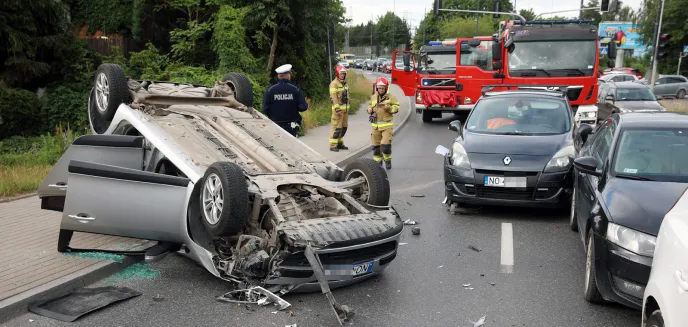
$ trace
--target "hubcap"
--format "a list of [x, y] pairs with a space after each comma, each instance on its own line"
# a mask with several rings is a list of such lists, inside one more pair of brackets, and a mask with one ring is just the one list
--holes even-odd
[[587, 291], [589, 288], [589, 283], [591, 274], [592, 258], [592, 239], [589, 239], [586, 254], [586, 260], [585, 281], [585, 290]]
[[224, 200], [224, 196], [221, 182], [219, 178], [215, 173], [211, 173], [206, 180], [204, 185], [202, 198], [203, 204], [204, 217], [210, 224], [214, 225], [219, 222], [223, 207]]
[[686, 95], [686, 91], [682, 90], [680, 90], [678, 96], [678, 98], [682, 98], [681, 99], [685, 97]]
[[104, 73], [100, 73], [96, 79], [96, 100], [97, 106], [99, 111], [105, 112], [107, 108], [109, 97], [109, 86], [107, 78]]
[[348, 180], [360, 177], [363, 177], [365, 180], [364, 184], [360, 185], [358, 189], [352, 190], [352, 195], [359, 200], [366, 203], [369, 201], [370, 193], [370, 189], [369, 182], [367, 178], [363, 172], [358, 169], [354, 169], [345, 176], [345, 180]]

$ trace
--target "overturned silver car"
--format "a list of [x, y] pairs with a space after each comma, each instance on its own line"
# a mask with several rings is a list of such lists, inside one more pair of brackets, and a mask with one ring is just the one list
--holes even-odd
[[396, 211], [389, 205], [390, 190], [386, 172], [372, 159], [359, 159], [342, 169], [282, 129], [252, 107], [253, 92], [249, 80], [240, 73], [229, 73], [212, 88], [197, 85], [128, 79], [119, 65], [103, 64], [98, 69], [89, 100], [89, 121], [93, 133], [76, 139], [39, 187], [43, 209], [63, 212], [58, 248], [59, 252], [88, 251], [69, 247], [73, 231], [115, 235], [159, 241], [157, 245], [142, 253], [149, 258], [176, 251], [189, 256], [217, 277], [249, 286], [262, 286], [278, 292], [316, 290], [322, 287], [307, 250], [312, 249], [321, 265], [329, 287], [348, 285], [382, 272], [395, 258], [403, 223]]

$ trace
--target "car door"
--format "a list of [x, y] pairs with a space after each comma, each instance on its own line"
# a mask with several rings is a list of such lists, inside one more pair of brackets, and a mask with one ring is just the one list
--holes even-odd
[[671, 87], [668, 85], [669, 81], [668, 77], [662, 77], [657, 80], [654, 87], [654, 92], [655, 96], [666, 96], [668, 93], [668, 89]]
[[[579, 185], [577, 191], [577, 195], [576, 202], [578, 202], [577, 213], [578, 226], [580, 231], [584, 231], [589, 217], [590, 212], [596, 200], [596, 193], [599, 182], [599, 178], [595, 176], [576, 171]], [[586, 146], [581, 152], [581, 156], [592, 156], [598, 159], [598, 165], [597, 170], [602, 170], [605, 162], [609, 154], [612, 142], [615, 124], [613, 120], [607, 120], [598, 128], [590, 146], [586, 150]], [[585, 233], [581, 233], [581, 239], [585, 242]]]
[[68, 166], [68, 185], [60, 227], [61, 231], [72, 231], [120, 236], [142, 239], [173, 242], [177, 244], [183, 243], [186, 213], [189, 196], [194, 184], [187, 178], [87, 161], [71, 160]]
[[415, 96], [417, 82], [415, 69], [416, 65], [415, 59], [411, 51], [403, 51], [395, 50], [393, 54], [391, 63], [401, 62], [403, 65], [403, 55], [399, 55], [399, 53], [408, 54], [410, 57], [410, 67], [404, 67], [400, 68], [395, 64], [390, 64], [392, 84], [398, 85], [402, 90], [406, 96]]
[[[482, 89], [484, 85], [491, 85], [502, 84], [502, 79], [494, 77], [497, 71], [494, 67], [494, 63], [492, 51], [493, 40], [480, 39], [480, 44], [474, 47], [468, 44], [476, 39], [470, 38], [459, 38], [456, 45], [457, 47], [456, 74], [456, 84], [457, 90], [461, 90], [460, 101], [459, 105], [469, 106], [474, 104], [482, 93]], [[494, 90], [500, 90], [503, 88], [497, 88]]]
[[606, 97], [610, 95], [616, 99], [616, 87], [615, 83], [611, 82], [610, 84], [605, 84], [606, 87], [602, 93], [600, 101], [598, 103], [598, 120], [604, 120], [610, 115], [614, 108], [614, 102], [606, 100]]
[[54, 166], [39, 186], [37, 192], [42, 201], [41, 208], [47, 210], [62, 211], [68, 187], [68, 166], [71, 160], [86, 161], [139, 170], [143, 168], [144, 150], [143, 151], [144, 138], [140, 136], [114, 135], [84, 135], [74, 140]]

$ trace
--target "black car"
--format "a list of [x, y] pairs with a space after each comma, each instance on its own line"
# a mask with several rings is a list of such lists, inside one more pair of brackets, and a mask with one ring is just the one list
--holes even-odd
[[606, 83], [601, 83], [598, 95], [598, 119], [603, 120], [614, 113], [631, 112], [666, 111], [666, 109], [660, 104], [650, 88], [646, 85], [639, 81], [610, 82]]
[[584, 297], [588, 302], [601, 303], [605, 300], [616, 302], [640, 310], [643, 300], [643, 294], [649, 278], [657, 234], [664, 217], [688, 186], [688, 115], [668, 112], [624, 113], [612, 115], [594, 130], [588, 125], [582, 124], [576, 136], [585, 142], [574, 162], [574, 191], [571, 208], [570, 224], [573, 231], [579, 231], [586, 253]]
[[573, 118], [572, 111], [565, 93], [542, 90], [517, 91], [487, 92], [476, 102], [463, 127], [458, 119], [450, 123], [449, 129], [458, 132], [451, 151], [445, 156], [444, 175], [446, 202], [454, 213], [480, 205], [496, 205], [538, 207], [568, 207], [570, 199], [572, 162], [575, 155]]

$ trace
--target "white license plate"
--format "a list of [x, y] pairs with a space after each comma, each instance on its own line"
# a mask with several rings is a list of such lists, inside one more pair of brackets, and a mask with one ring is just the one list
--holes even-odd
[[525, 188], [527, 184], [527, 179], [524, 177], [515, 177], [493, 176], [484, 176], [484, 186], [495, 187], [510, 187]]
[[374, 263], [374, 259], [373, 261], [371, 261], [355, 265], [353, 267], [352, 275], [355, 276], [362, 275], [371, 272], [373, 268]]

